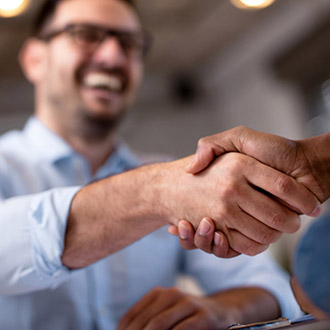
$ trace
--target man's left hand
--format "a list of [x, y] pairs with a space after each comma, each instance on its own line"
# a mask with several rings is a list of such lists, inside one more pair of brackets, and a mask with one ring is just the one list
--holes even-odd
[[165, 330], [170, 329], [181, 330], [188, 329], [186, 330], [217, 329], [226, 328], [231, 322], [224, 311], [221, 320], [219, 318], [219, 310], [217, 313], [212, 308], [211, 298], [194, 296], [183, 292], [176, 288], [155, 288], [147, 294], [126, 313], [121, 320], [118, 326], [117, 330]]

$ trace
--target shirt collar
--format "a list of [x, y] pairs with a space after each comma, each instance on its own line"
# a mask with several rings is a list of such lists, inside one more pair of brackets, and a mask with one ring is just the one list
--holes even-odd
[[38, 152], [38, 156], [50, 162], [54, 163], [62, 159], [72, 156], [75, 152], [67, 142], [44, 125], [40, 120], [35, 117], [31, 117], [27, 122], [23, 130], [23, 134], [25, 135], [27, 140], [34, 148]]
[[[39, 157], [41, 157], [47, 161], [54, 163], [58, 162], [58, 161], [78, 155], [70, 145], [62, 138], [52, 131], [46, 126], [36, 117], [31, 117], [27, 122], [23, 130], [27, 140], [34, 148], [37, 152]], [[137, 156], [130, 150], [126, 143], [117, 141], [116, 148], [104, 165], [99, 169], [97, 176], [99, 178], [109, 175], [109, 173], [115, 174], [138, 166], [142, 163]]]

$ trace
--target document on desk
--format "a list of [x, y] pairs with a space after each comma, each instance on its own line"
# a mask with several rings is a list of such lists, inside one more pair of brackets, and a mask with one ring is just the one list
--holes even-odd
[[314, 320], [314, 317], [310, 315], [305, 315], [305, 316], [295, 319], [290, 320], [286, 318], [281, 318], [274, 320], [269, 321], [252, 323], [248, 324], [235, 324], [226, 329], [229, 330], [262, 330], [273, 329], [277, 329], [288, 326], [293, 324]]

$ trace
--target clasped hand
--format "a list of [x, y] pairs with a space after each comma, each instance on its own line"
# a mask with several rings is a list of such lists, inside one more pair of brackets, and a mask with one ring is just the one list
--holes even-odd
[[[322, 185], [321, 173], [315, 166], [315, 162], [312, 157], [316, 158], [312, 140], [294, 141], [270, 134], [262, 133], [243, 127], [239, 127], [231, 130], [201, 139], [198, 145], [197, 152], [187, 168], [188, 172], [196, 176], [216, 170], [222, 171], [223, 179], [220, 186], [210, 188], [220, 192], [221, 202], [217, 205], [209, 204], [211, 211], [207, 213], [199, 224], [188, 218], [179, 222], [177, 226], [169, 226], [169, 233], [179, 236], [181, 247], [186, 249], [199, 248], [220, 257], [233, 257], [241, 253], [249, 255], [254, 255], [263, 251], [272, 243], [278, 240], [282, 233], [292, 233], [298, 230], [300, 226], [299, 214], [318, 216], [321, 210], [320, 203], [328, 198], [327, 190]], [[235, 154], [227, 152], [241, 152]]]

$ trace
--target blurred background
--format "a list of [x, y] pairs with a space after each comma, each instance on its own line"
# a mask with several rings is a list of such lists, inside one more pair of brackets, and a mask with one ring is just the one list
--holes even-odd
[[[199, 138], [240, 125], [297, 139], [319, 134], [329, 130], [330, 122], [330, 15], [330, 0], [162, 0], [136, 0], [146, 28], [154, 34], [154, 46], [146, 64], [146, 75], [137, 104], [128, 116], [121, 130], [124, 139], [134, 148], [141, 151], [170, 154], [179, 157], [193, 153]], [[33, 89], [25, 80], [18, 65], [17, 54], [24, 39], [30, 32], [30, 23], [42, 0], [0, 0], [0, 46], [0, 132], [21, 128], [33, 111]], [[289, 236], [273, 247], [273, 251], [284, 265], [289, 265], [292, 249], [296, 240], [296, 236]], [[8, 17], [16, 14], [14, 7], [15, 3], [24, 12], [18, 16]]]

